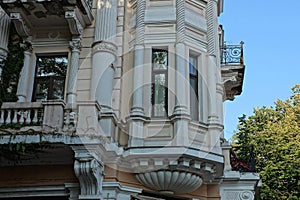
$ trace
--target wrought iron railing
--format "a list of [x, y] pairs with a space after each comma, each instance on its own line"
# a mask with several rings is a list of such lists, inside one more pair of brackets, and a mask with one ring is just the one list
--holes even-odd
[[244, 42], [242, 40], [239, 45], [227, 45], [225, 42], [221, 48], [221, 64], [225, 65], [230, 64], [239, 64], [243, 65], [244, 64], [243, 53], [243, 46]]
[[256, 172], [256, 167], [254, 151], [254, 147], [252, 145], [250, 146], [244, 146], [232, 147], [232, 149], [230, 151], [230, 163], [233, 171], [250, 172]]

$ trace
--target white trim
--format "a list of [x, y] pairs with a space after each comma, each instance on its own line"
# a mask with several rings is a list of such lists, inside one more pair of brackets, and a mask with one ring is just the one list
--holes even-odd
[[67, 196], [69, 195], [64, 185], [58, 185], [56, 186], [41, 186], [21, 187], [14, 187], [0, 188], [0, 200], [1, 198], [10, 197], [41, 197], [46, 196], [50, 197], [57, 196]]

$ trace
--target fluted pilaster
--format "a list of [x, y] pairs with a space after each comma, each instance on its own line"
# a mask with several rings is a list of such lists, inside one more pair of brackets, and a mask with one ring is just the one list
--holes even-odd
[[79, 38], [75, 38], [77, 39], [73, 39], [70, 43], [71, 55], [70, 66], [68, 75], [67, 92], [67, 103], [72, 103], [76, 102], [76, 90], [78, 73], [79, 57], [80, 52], [81, 48], [81, 39]]
[[8, 45], [9, 31], [10, 23], [10, 18], [0, 7], [0, 28], [1, 26], [0, 33], [0, 59], [5, 59], [7, 55], [8, 51], [7, 47]]
[[217, 57], [219, 53], [218, 36], [218, 25], [217, 18], [218, 14], [217, 7], [217, 0], [209, 0], [207, 6], [206, 11], [207, 29], [208, 48], [208, 51], [209, 55], [212, 55]]
[[98, 0], [97, 7], [97, 12], [95, 28], [95, 41], [112, 41], [114, 38], [116, 34], [117, 22], [117, 0]]

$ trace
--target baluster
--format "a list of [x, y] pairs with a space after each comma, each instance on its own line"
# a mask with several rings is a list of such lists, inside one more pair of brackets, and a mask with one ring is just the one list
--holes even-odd
[[4, 124], [4, 110], [1, 110], [0, 117], [0, 125], [3, 124]]
[[19, 120], [19, 124], [24, 124], [24, 119], [25, 111], [21, 110], [18, 112], [19, 117], [20, 116]]
[[27, 110], [24, 112], [25, 124], [30, 124], [31, 122], [31, 110], [29, 110], [31, 109]]
[[34, 114], [32, 121], [32, 123], [37, 123], [38, 121], [38, 109], [35, 109], [33, 110]]
[[73, 117], [74, 115], [73, 119], [75, 120], [73, 120], [74, 128], [76, 128], [77, 124], [77, 117], [78, 117], [76, 112], [72, 112], [74, 113]]
[[43, 123], [43, 119], [44, 109], [40, 109], [41, 115], [38, 121], [41, 125]]
[[7, 115], [7, 117], [5, 121], [6, 124], [10, 124], [11, 122], [11, 110], [10, 109], [6, 112], [8, 112]]
[[18, 117], [17, 119], [18, 111], [16, 110], [13, 111], [14, 115], [13, 113], [13, 118], [12, 123], [18, 123]]

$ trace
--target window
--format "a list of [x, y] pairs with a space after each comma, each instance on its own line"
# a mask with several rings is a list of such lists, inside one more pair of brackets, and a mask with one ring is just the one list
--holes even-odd
[[190, 55], [189, 60], [189, 70], [190, 88], [190, 112], [192, 120], [198, 120], [199, 112], [198, 113], [199, 108], [198, 101], [198, 78], [197, 61], [197, 57], [195, 56]]
[[33, 101], [56, 100], [64, 98], [64, 92], [65, 80], [67, 68], [68, 59], [66, 54], [62, 55], [52, 56], [37, 56], [36, 72], [35, 77], [34, 84], [33, 97]]
[[167, 100], [168, 92], [167, 88], [168, 78], [168, 51], [159, 49], [153, 49], [152, 52], [152, 105], [152, 116], [155, 117], [166, 117], [167, 115], [167, 110], [168, 104], [167, 106], [168, 98]]

